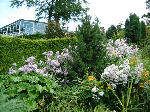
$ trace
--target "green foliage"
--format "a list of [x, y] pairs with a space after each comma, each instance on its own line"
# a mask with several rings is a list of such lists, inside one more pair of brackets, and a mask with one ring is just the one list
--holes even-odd
[[30, 39], [32, 40], [39, 39], [46, 39], [46, 35], [44, 34], [39, 33], [37, 32], [36, 34], [28, 35], [22, 35], [17, 38], [21, 38]]
[[146, 21], [147, 25], [150, 25], [150, 13], [148, 11], [148, 13], [143, 15], [142, 18], [144, 18]]
[[6, 89], [5, 94], [7, 94], [11, 96], [13, 98], [18, 98], [24, 101], [27, 106], [28, 104], [30, 111], [34, 110], [38, 110], [49, 104], [52, 100], [56, 93], [56, 88], [58, 88], [59, 87], [57, 82], [56, 82], [54, 78], [46, 77], [40, 74], [30, 73], [26, 74], [20, 73], [19, 74], [7, 75], [1, 75], [0, 78], [0, 82]]
[[49, 38], [63, 38], [65, 35], [65, 30], [61, 28], [60, 24], [54, 21], [50, 21], [52, 22], [48, 22], [48, 25], [46, 29], [46, 37]]
[[113, 25], [111, 25], [106, 32], [106, 35], [108, 39], [114, 38], [112, 37], [117, 34], [117, 28]]
[[78, 75], [83, 76], [85, 73], [88, 67], [90, 68], [89, 71], [95, 71], [99, 73], [102, 73], [104, 68], [105, 68], [107, 64], [106, 52], [105, 47], [104, 45], [106, 41], [106, 37], [102, 34], [99, 27], [99, 23], [97, 19], [95, 22], [91, 23], [90, 17], [88, 16], [86, 16], [85, 19], [82, 19], [82, 24], [83, 25], [79, 26], [79, 30], [76, 33], [76, 34], [78, 38], [77, 46], [77, 50], [74, 52], [73, 56], [75, 60], [75, 63], [73, 63], [73, 69], [77, 74]]
[[43, 18], [48, 20], [48, 26], [46, 32], [47, 33], [46, 37], [49, 38], [64, 37], [65, 33], [64, 29], [60, 27], [60, 23], [69, 22], [71, 20], [77, 20], [79, 19], [81, 15], [85, 14], [86, 11], [87, 13], [88, 8], [85, 8], [81, 5], [86, 4], [87, 4], [87, 1], [85, 0], [48, 0], [50, 1], [46, 0], [11, 0], [11, 7], [20, 7], [24, 5], [26, 5], [28, 7], [35, 7], [36, 14], [37, 20], [41, 20], [39, 19]]
[[150, 0], [146, 0], [146, 4], [148, 9], [150, 9]]
[[128, 39], [128, 41], [130, 41], [134, 43], [136, 43], [140, 41], [141, 37], [141, 30], [139, 18], [136, 14], [130, 14], [129, 19], [126, 19], [125, 24], [125, 35]]
[[120, 29], [122, 30], [117, 31], [117, 33], [113, 35], [113, 40], [116, 40], [120, 38], [121, 40], [121, 38], [125, 38], [125, 33], [124, 29]]
[[60, 87], [58, 93], [57, 97], [55, 97], [55, 100], [48, 106], [47, 110], [53, 112], [60, 112], [58, 111], [65, 112], [71, 112], [69, 111], [78, 112], [101, 112], [100, 110], [109, 112], [109, 109], [104, 106], [103, 104], [97, 103], [97, 105], [92, 105], [91, 102], [94, 102], [92, 100], [90, 101], [84, 99], [85, 96], [82, 96], [83, 92], [83, 88], [82, 90], [80, 85], [78, 82], [78, 84], [71, 86], [69, 86], [65, 84]]
[[150, 38], [146, 38], [141, 41], [140, 42], [140, 46], [141, 48], [140, 53], [144, 62], [146, 67], [149, 72], [150, 70]]
[[44, 59], [44, 56], [41, 54], [44, 52], [51, 51], [49, 50], [56, 52], [56, 51], [60, 51], [64, 48], [66, 48], [70, 45], [68, 44], [73, 44], [76, 40], [75, 36], [74, 38], [71, 38], [54, 39], [44, 40], [36, 40], [22, 39], [14, 37], [0, 37], [0, 70], [0, 74], [2, 74], [6, 72], [8, 72], [8, 68], [10, 68], [12, 64], [12, 63], [16, 63], [20, 64], [24, 62], [23, 57], [26, 59], [27, 58], [31, 56], [36, 56], [37, 59], [40, 60]]
[[5, 90], [1, 88], [0, 95], [0, 112], [28, 112], [28, 107], [23, 103], [24, 102], [18, 99], [10, 99], [10, 96], [5, 94], [4, 93]]
[[56, 20], [54, 21], [59, 22], [61, 20], [65, 21], [69, 21], [70, 19], [74, 19], [80, 17], [78, 16], [85, 12], [86, 12], [86, 8], [82, 7], [82, 4], [86, 4], [88, 2], [85, 0], [48, 0], [50, 1], [46, 0], [11, 0], [11, 6], [14, 7], [14, 6], [19, 7], [23, 6], [24, 4], [28, 7], [35, 7], [35, 9], [37, 13], [36, 15], [38, 18], [39, 19], [43, 18], [48, 20], [49, 21]]
[[144, 21], [141, 21], [141, 39], [147, 38], [146, 37], [146, 26]]
[[[150, 25], [150, 12], [148, 12], [148, 13], [143, 15], [142, 18], [146, 19], [147, 26], [148, 25]], [[149, 11], [150, 9], [150, 0], [146, 0], [146, 7]]]

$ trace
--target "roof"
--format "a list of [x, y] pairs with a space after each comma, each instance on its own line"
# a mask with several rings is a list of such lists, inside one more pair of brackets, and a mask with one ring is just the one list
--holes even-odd
[[4, 26], [0, 28], [1, 29], [11, 25], [19, 21], [25, 21], [32, 22], [41, 23], [48, 24], [45, 22], [41, 22], [34, 20], [28, 20], [20, 19], [14, 22]]

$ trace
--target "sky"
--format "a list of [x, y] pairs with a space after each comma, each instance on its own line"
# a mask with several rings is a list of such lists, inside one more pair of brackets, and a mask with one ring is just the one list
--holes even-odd
[[[144, 14], [148, 12], [146, 9], [146, 6], [145, 1], [147, 0], [88, 0], [89, 2], [88, 6], [90, 9], [88, 13], [88, 14], [92, 16], [93, 20], [96, 16], [98, 18], [100, 22], [100, 26], [105, 28], [106, 29], [112, 25], [117, 25], [120, 23], [124, 24], [126, 19], [129, 17], [130, 13], [134, 13], [138, 15], [140, 17]], [[0, 0], [0, 28], [15, 21], [19, 19], [31, 20], [35, 20], [36, 19], [35, 15], [36, 13], [34, 8], [27, 8], [24, 6], [20, 8], [11, 8], [10, 5], [11, 4], [10, 1], [12, 0]], [[69, 30], [71, 31], [75, 30], [77, 26], [80, 23], [76, 22], [72, 22], [67, 26], [69, 26]]]

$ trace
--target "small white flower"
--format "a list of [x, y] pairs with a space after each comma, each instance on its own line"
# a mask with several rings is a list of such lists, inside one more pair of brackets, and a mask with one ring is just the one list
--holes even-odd
[[93, 98], [92, 96], [93, 99], [97, 99], [97, 95], [93, 94]]
[[11, 65], [15, 66], [18, 64], [14, 63]]
[[116, 84], [110, 84], [112, 89], [114, 89], [112, 90], [116, 89], [117, 85], [116, 87]]
[[105, 95], [104, 94], [103, 90], [102, 92], [99, 92], [100, 97], [101, 96]]
[[47, 74], [43, 74], [44, 77], [47, 77], [49, 75]]
[[91, 91], [94, 93], [98, 91], [98, 87], [97, 89], [95, 85], [94, 89], [93, 87]]

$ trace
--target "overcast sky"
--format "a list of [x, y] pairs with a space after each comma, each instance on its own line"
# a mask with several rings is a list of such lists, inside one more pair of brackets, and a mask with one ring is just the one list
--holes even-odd
[[[101, 23], [100, 26], [104, 26], [106, 30], [112, 24], [116, 25], [120, 23], [123, 23], [124, 25], [125, 20], [128, 18], [130, 13], [135, 13], [140, 17], [145, 13], [147, 12], [145, 2], [147, 0], [87, 0], [89, 1], [89, 5], [88, 6], [90, 9], [90, 11], [88, 12], [93, 18], [98, 17]], [[26, 9], [28, 8], [23, 7], [18, 9], [16, 8], [12, 8], [11, 9], [9, 0], [0, 0], [0, 27], [4, 27], [3, 26], [11, 23], [19, 19], [34, 20], [35, 20], [35, 15], [34, 8]], [[71, 30], [75, 30], [76, 26], [77, 28], [77, 23], [72, 23], [69, 25], [70, 29]]]

